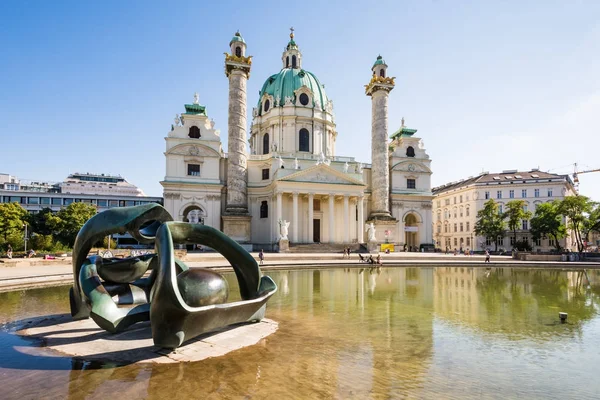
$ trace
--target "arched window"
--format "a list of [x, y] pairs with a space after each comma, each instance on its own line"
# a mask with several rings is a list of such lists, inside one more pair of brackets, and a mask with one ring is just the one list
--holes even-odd
[[189, 130], [189, 137], [192, 138], [200, 138], [200, 131], [198, 127], [196, 126], [191, 126]]
[[286, 59], [286, 68], [289, 68], [289, 63], [290, 59], [289, 61], [289, 56], [287, 56]]
[[292, 57], [292, 68], [296, 68], [297, 62], [296, 56], [294, 54]]
[[406, 155], [408, 157], [415, 157], [415, 152], [413, 147], [412, 146], [408, 146], [407, 148]]
[[385, 70], [382, 68], [380, 71], [380, 75], [381, 77], [385, 77]]
[[268, 111], [270, 107], [270, 102], [268, 98], [266, 101], [265, 99], [264, 106], [264, 112], [267, 112]]
[[263, 137], [263, 154], [268, 154], [269, 152], [269, 135], [267, 132]]
[[309, 148], [309, 139], [310, 135], [308, 130], [304, 128], [302, 128], [299, 132], [299, 151], [306, 151], [306, 152], [310, 151]]
[[235, 53], [236, 57], [241, 57], [242, 55], [241, 47], [237, 46], [235, 49]]
[[260, 207], [260, 218], [268, 218], [268, 202], [266, 201], [262, 201]]
[[299, 99], [300, 103], [305, 106], [308, 105], [309, 101], [309, 97], [306, 93], [302, 93], [301, 95], [300, 93]]

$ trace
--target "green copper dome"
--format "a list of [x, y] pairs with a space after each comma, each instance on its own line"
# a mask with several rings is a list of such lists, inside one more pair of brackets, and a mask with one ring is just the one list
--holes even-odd
[[245, 42], [241, 35], [238, 30], [238, 32], [236, 32], [234, 36], [231, 40], [229, 44], [230, 45], [234, 42], [240, 42], [245, 44]]
[[308, 87], [313, 93], [313, 99], [319, 101], [322, 108], [324, 108], [328, 100], [324, 87], [320, 83], [316, 76], [312, 73], [303, 69], [293, 68], [284, 68], [278, 73], [272, 76], [267, 79], [259, 93], [258, 107], [260, 116], [264, 112], [261, 102], [265, 93], [272, 96], [275, 99], [280, 98], [279, 105], [284, 106], [286, 97], [291, 97], [293, 103], [299, 106], [300, 104], [297, 100], [294, 92], [302, 86]]
[[385, 61], [383, 60], [381, 55], [380, 54], [377, 58], [377, 59], [373, 65], [373, 67], [377, 66], [378, 65], [385, 65]]

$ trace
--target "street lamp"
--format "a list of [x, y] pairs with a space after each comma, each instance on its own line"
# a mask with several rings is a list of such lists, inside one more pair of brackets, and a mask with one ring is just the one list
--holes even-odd
[[27, 239], [28, 241], [27, 234], [27, 224], [23, 224], [24, 232], [24, 247], [25, 255], [27, 252]]

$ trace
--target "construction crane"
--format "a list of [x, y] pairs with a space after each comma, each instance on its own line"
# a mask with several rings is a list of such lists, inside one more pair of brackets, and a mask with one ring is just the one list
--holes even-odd
[[573, 181], [577, 191], [578, 191], [579, 184], [579, 180], [578, 175], [588, 173], [596, 172], [600, 172], [600, 168], [596, 169], [587, 170], [581, 171], [577, 171], [577, 163], [575, 163], [574, 166]]

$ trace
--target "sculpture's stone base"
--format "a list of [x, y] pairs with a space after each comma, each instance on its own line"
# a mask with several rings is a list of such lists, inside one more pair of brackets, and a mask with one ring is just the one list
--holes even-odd
[[251, 221], [252, 217], [249, 215], [235, 215], [222, 215], [223, 227], [223, 232], [232, 239], [236, 241], [241, 243], [245, 243], [250, 242], [251, 238]]
[[376, 242], [370, 242], [372, 243], [367, 243], [366, 246], [369, 253], [374, 253], [378, 252], [379, 246]]
[[375, 227], [375, 239], [374, 243], [396, 243], [397, 229], [398, 220], [394, 218], [389, 220], [383, 219], [375, 219], [366, 221], [367, 224], [372, 222]]
[[278, 243], [278, 252], [289, 252], [289, 240], [285, 240], [281, 239]]
[[99, 328], [92, 319], [73, 321], [69, 315], [55, 315], [53, 316], [36, 318], [32, 320], [21, 321], [19, 325], [27, 327], [17, 332], [19, 335], [39, 340], [45, 345], [41, 347], [19, 347], [14, 350], [31, 355], [76, 357], [87, 361], [104, 360], [119, 364], [142, 363], [173, 363], [198, 361], [208, 358], [222, 356], [232, 351], [253, 345], [275, 332], [278, 328], [278, 323], [264, 318], [261, 322], [226, 327], [212, 333], [202, 335], [185, 343], [174, 352], [154, 346], [149, 322], [138, 323], [122, 333], [112, 334]]

